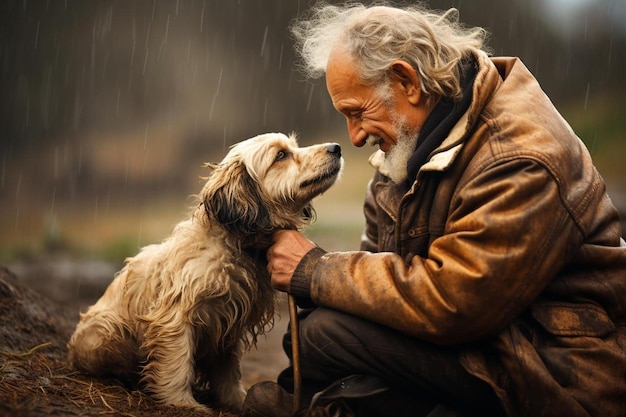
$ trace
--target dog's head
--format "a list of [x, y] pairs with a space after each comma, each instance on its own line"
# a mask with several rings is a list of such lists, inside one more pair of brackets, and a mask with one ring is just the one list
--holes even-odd
[[210, 165], [213, 169], [200, 195], [208, 218], [218, 222], [229, 232], [242, 238], [248, 238], [258, 234], [269, 234], [280, 228], [299, 228], [308, 223], [314, 214], [310, 202], [315, 197], [328, 189], [337, 179], [342, 167], [341, 147], [337, 144], [329, 143], [300, 148], [297, 144], [295, 137], [277, 133], [269, 133], [246, 140], [232, 146], [225, 158], [218, 165]]

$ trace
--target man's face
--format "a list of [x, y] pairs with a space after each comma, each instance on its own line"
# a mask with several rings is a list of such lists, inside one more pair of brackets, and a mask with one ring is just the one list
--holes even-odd
[[340, 57], [329, 60], [326, 75], [327, 88], [335, 109], [346, 117], [348, 133], [353, 144], [358, 147], [364, 146], [368, 141], [372, 145], [378, 145], [385, 152], [398, 142], [393, 131], [392, 119], [388, 104], [378, 92], [375, 86], [362, 84], [353, 66], [348, 62]]
[[334, 53], [329, 60], [326, 72], [326, 80], [327, 88], [335, 108], [346, 117], [348, 131], [351, 141], [355, 146], [360, 147], [366, 144], [378, 145], [382, 151], [387, 152], [398, 143], [399, 138], [397, 133], [398, 119], [401, 119], [409, 130], [418, 131], [418, 126], [415, 122], [414, 110], [409, 102], [402, 96], [402, 92], [394, 88], [394, 83], [390, 83], [386, 88], [368, 85], [362, 83], [352, 63], [344, 54]]

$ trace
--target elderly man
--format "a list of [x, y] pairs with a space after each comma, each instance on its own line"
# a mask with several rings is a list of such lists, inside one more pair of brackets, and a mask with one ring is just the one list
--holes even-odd
[[[484, 49], [485, 30], [464, 28], [456, 22], [456, 10], [439, 16], [425, 9], [321, 5], [293, 27], [309, 76], [324, 75], [333, 106], [346, 117], [350, 139], [355, 146], [374, 145], [380, 149], [369, 159], [376, 172], [365, 197], [366, 224], [360, 251], [328, 253], [295, 231], [279, 231], [268, 253], [268, 268], [275, 288], [295, 294], [303, 307], [300, 323], [304, 406], [333, 415], [389, 415], [626, 416], [626, 245], [622, 239], [618, 216], [587, 150], [553, 106], [527, 68], [516, 58], [489, 58]], [[292, 373], [290, 367], [279, 376], [279, 384], [264, 382], [252, 387], [244, 405], [248, 416], [292, 416], [290, 396]]]

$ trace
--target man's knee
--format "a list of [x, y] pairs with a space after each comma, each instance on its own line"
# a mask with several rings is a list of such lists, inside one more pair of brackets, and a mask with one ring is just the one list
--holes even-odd
[[360, 319], [341, 312], [325, 308], [317, 308], [300, 321], [300, 332], [301, 354], [308, 361], [316, 362], [332, 360], [334, 362], [341, 359], [340, 357], [347, 346], [353, 346], [361, 344], [357, 336]]
[[325, 308], [315, 308], [300, 324], [300, 332], [303, 343], [310, 343], [318, 346], [326, 344], [339, 342], [345, 339], [354, 340], [352, 332], [353, 327], [348, 323], [360, 320], [341, 312]]

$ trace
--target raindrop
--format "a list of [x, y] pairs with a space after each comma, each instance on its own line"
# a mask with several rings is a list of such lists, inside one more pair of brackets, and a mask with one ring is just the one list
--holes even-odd
[[162, 53], [164, 48], [164, 40], [162, 40], [160, 45], [159, 50], [157, 57], [157, 62], [158, 64], [161, 60]]
[[264, 34], [261, 47], [260, 56], [263, 56], [268, 34], [268, 27], [266, 24]]
[[167, 45], [167, 36], [169, 32], [170, 28], [170, 16], [168, 13], [167, 18], [165, 22], [165, 35], [163, 35], [163, 39], [161, 41], [161, 45], [159, 48], [159, 54], [157, 57], [157, 62], [161, 62], [161, 57], [163, 53], [163, 51]]
[[587, 83], [587, 86], [585, 96], [584, 104], [583, 109], [586, 110], [587, 108], [589, 96], [590, 90], [590, 83]]
[[54, 218], [56, 217], [54, 213], [55, 213], [55, 209], [56, 195], [57, 188], [56, 185], [53, 189], [51, 205], [50, 210], [50, 215], [54, 217]]
[[311, 85], [311, 87], [309, 95], [307, 102], [306, 111], [307, 113], [310, 109], [310, 107], [312, 100], [313, 94], [315, 85]]
[[136, 22], [134, 17], [133, 16], [132, 23], [132, 45], [131, 50], [130, 65], [130, 69], [132, 70], [134, 62], [136, 46]]
[[203, 3], [202, 10], [201, 8], [200, 25], [200, 30], [201, 34], [203, 32], [204, 14], [205, 12], [206, 0]]
[[148, 43], [149, 43], [151, 28], [151, 22], [148, 22], [148, 27], [147, 27], [145, 43], [145, 48], [146, 50], [149, 49]]
[[167, 44], [168, 36], [169, 32], [170, 16], [169, 14], [167, 15], [166, 24], [164, 38], [163, 42], [164, 46], [164, 48]]
[[148, 58], [149, 54], [149, 48], [146, 48], [146, 52], [145, 54], [143, 67], [142, 71], [142, 75], [146, 75], [145, 74], [147, 63]]
[[212, 98], [209, 113], [209, 120], [212, 120], [213, 113], [217, 98], [219, 94], [221, 86], [223, 71], [223, 67], [222, 67], [219, 74], [218, 81], [215, 91]]
[[40, 27], [40, 22], [39, 20], [36, 27], [35, 40], [34, 45], [34, 49], [38, 49], [38, 42]]

